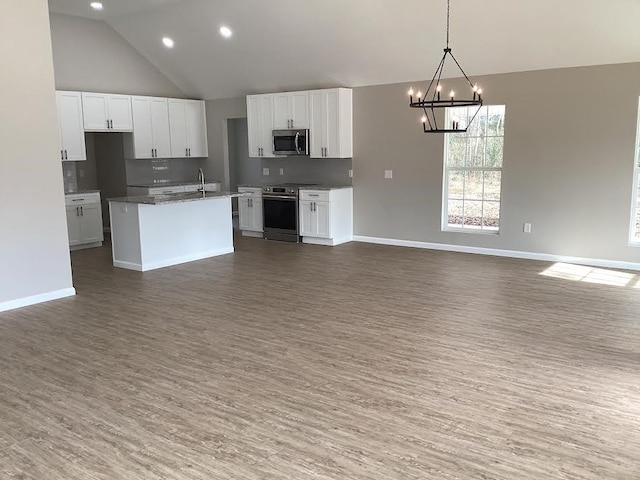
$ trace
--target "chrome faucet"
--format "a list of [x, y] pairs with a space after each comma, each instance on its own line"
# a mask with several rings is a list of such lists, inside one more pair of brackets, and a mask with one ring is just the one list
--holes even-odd
[[205, 191], [205, 176], [203, 171], [202, 168], [199, 168], [198, 171], [198, 181], [200, 182], [201, 186], [198, 190], [200, 192], [204, 193]]

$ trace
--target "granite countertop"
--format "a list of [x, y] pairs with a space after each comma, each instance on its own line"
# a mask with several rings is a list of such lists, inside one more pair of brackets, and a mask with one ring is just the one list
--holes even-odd
[[[190, 185], [200, 185], [201, 182], [195, 181], [190, 182], [173, 182], [150, 184], [140, 184], [126, 185], [129, 187], [152, 188], [157, 188], [170, 187]], [[217, 180], [205, 180], [205, 185], [208, 184], [221, 183]]]
[[155, 195], [141, 196], [131, 196], [116, 198], [112, 198], [108, 199], [109, 202], [130, 203], [135, 204], [158, 205], [176, 203], [223, 198], [233, 198], [237, 197], [250, 196], [250, 193], [226, 192], [210, 192], [197, 192]]
[[65, 191], [65, 195], [76, 195], [80, 194], [81, 195], [83, 194], [100, 193], [100, 190], [80, 190], [73, 192], [69, 191]]
[[[326, 185], [319, 184], [315, 185], [300, 185], [298, 190], [328, 190], [348, 188], [352, 188], [352, 185]], [[238, 187], [262, 188], [266, 186], [279, 186], [278, 184], [268, 183], [263, 184], [239, 184]]]

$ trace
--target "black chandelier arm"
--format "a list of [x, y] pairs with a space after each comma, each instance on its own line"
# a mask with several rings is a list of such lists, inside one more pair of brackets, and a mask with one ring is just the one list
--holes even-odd
[[410, 108], [420, 108], [422, 109], [429, 108], [462, 107], [467, 106], [482, 106], [482, 100], [476, 99], [477, 100], [467, 99], [447, 99], [443, 100], [422, 100], [409, 103]]
[[460, 70], [464, 77], [472, 88], [473, 88], [473, 84], [472, 83], [466, 74], [457, 60], [451, 51], [449, 51], [449, 53], [451, 57], [454, 61]]
[[[447, 53], [446, 50], [439, 64], [425, 93], [425, 98], [431, 89], [437, 77], [439, 83], [446, 58]], [[435, 99], [436, 94], [436, 90], [434, 88], [433, 99]]]
[[449, 49], [450, 39], [450, 0], [447, 0], [447, 11], [446, 32], [446, 41], [447, 49]]

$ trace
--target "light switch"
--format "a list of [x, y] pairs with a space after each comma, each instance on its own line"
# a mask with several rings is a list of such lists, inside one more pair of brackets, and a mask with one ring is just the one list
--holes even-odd
[[269, 168], [265, 167], [264, 169], [263, 167], [262, 173], [263, 171], [263, 176], [268, 176], [270, 175], [270, 171]]
[[284, 175], [284, 168], [280, 168], [279, 171], [279, 172], [281, 176]]
[[348, 176], [351, 178], [353, 178], [353, 171], [351, 168], [348, 173]]
[[385, 170], [384, 174], [384, 178], [386, 179], [390, 179], [393, 178], [393, 174], [392, 170]]
[[524, 233], [526, 233], [530, 234], [531, 232], [531, 223], [524, 223], [523, 229]]

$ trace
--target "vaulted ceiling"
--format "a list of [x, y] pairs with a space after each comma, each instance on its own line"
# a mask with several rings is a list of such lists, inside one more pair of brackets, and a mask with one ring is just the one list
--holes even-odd
[[[445, 41], [446, 0], [102, 0], [105, 10], [96, 13], [89, 8], [89, 0], [49, 0], [50, 9], [55, 12], [104, 20], [186, 93], [205, 99], [236, 97], [252, 93], [340, 86], [357, 86], [412, 81], [430, 78], [441, 56]], [[537, 0], [533, 1], [497, 0], [451, 0], [451, 44], [454, 53], [470, 76], [477, 75], [553, 68], [640, 61], [640, 0]], [[233, 29], [233, 37], [225, 40], [217, 32], [222, 24]], [[160, 40], [165, 35], [176, 41], [173, 49], [166, 49]]]

